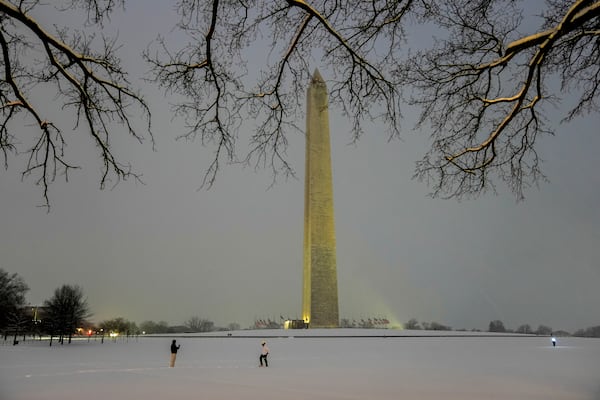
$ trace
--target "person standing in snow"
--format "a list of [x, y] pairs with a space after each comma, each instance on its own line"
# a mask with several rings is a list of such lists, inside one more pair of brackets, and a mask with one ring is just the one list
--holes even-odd
[[261, 368], [263, 365], [263, 359], [264, 361], [265, 367], [268, 367], [268, 364], [267, 357], [269, 353], [269, 349], [267, 346], [265, 341], [264, 341], [261, 343], [262, 347], [261, 354], [259, 358], [260, 366]]
[[171, 345], [171, 351], [170, 366], [172, 369], [175, 365], [176, 358], [177, 354], [177, 352], [181, 346], [176, 344], [176, 340], [174, 338]]

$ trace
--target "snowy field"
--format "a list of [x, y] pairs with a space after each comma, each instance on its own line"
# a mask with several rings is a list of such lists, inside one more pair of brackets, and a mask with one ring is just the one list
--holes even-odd
[[[30, 341], [12, 347], [10, 340], [0, 345], [0, 400], [69, 399], [241, 399], [284, 400], [307, 399], [544, 399], [600, 400], [600, 339], [560, 338], [554, 349], [548, 337], [461, 337], [461, 332], [450, 332], [454, 337], [435, 337], [436, 332], [346, 329], [342, 330], [239, 331], [226, 338], [213, 335], [145, 336], [130, 340], [76, 341], [69, 346]], [[264, 338], [270, 347], [269, 368], [258, 368], [260, 341]], [[170, 341], [175, 337], [181, 346], [175, 368], [168, 367]], [[411, 337], [415, 334], [430, 335], [423, 337]]]

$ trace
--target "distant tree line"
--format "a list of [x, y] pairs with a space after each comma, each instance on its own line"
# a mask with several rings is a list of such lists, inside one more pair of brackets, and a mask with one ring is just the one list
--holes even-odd
[[164, 321], [144, 321], [139, 326], [134, 322], [120, 317], [102, 321], [96, 325], [87, 320], [92, 316], [82, 288], [77, 285], [65, 284], [55, 290], [51, 298], [45, 300], [41, 306], [30, 306], [26, 304], [26, 294], [30, 289], [21, 276], [15, 273], [11, 274], [0, 268], [0, 332], [6, 341], [11, 337], [14, 345], [18, 344], [20, 336], [25, 340], [26, 335], [42, 337], [49, 336], [49, 344], [52, 345], [55, 339], [59, 344], [70, 343], [75, 335], [82, 336], [109, 337], [127, 337], [143, 334], [158, 334], [198, 332], [207, 332], [221, 330], [240, 330], [240, 325], [236, 323], [231, 323], [225, 328], [215, 326], [214, 322], [204, 318], [192, 317], [181, 326], [170, 326]]
[[417, 319], [413, 318], [404, 324], [404, 329], [415, 330], [423, 330], [446, 331], [450, 331], [453, 329], [449, 326], [447, 326], [437, 322], [431, 321], [433, 322], [423, 322], [419, 323]]
[[589, 337], [600, 338], [600, 325], [597, 326], [589, 327], [585, 329], [580, 329], [573, 333], [573, 336], [582, 337]]
[[488, 326], [488, 332], [509, 333], [529, 334], [544, 335], [550, 335], [553, 333], [553, 329], [545, 325], [540, 324], [537, 329], [533, 330], [529, 324], [525, 324], [521, 325], [515, 330], [507, 329], [501, 320], [491, 320]]
[[[535, 330], [528, 324], [523, 324], [514, 330], [506, 328], [504, 324], [501, 320], [491, 320], [488, 325], [488, 332], [503, 333], [510, 333], [527, 334], [549, 336], [547, 335], [564, 336], [589, 337], [600, 337], [600, 326], [595, 326], [584, 329], [580, 329], [572, 334], [563, 330], [553, 330], [551, 327], [541, 324]], [[453, 328], [435, 322], [426, 323], [428, 322], [419, 323], [418, 319], [412, 318], [403, 325], [404, 329], [413, 330], [438, 330], [449, 331]], [[466, 329], [458, 329], [457, 330], [463, 331]], [[473, 329], [473, 331], [478, 331], [477, 329]]]
[[183, 333], [195, 333], [219, 331], [232, 330], [240, 330], [241, 326], [237, 323], [231, 323], [224, 327], [217, 327], [214, 322], [209, 319], [193, 316], [180, 325], [171, 326], [165, 321], [154, 321], [148, 320], [141, 322], [138, 326], [133, 322], [119, 318], [101, 323], [100, 327], [107, 331], [118, 332], [122, 334], [126, 332], [130, 332], [130, 334], [160, 334]]
[[[181, 325], [171, 326], [165, 321], [144, 321], [139, 324], [120, 317], [102, 321], [96, 325], [88, 321], [91, 313], [82, 288], [76, 285], [63, 285], [55, 290], [51, 298], [44, 301], [43, 306], [26, 306], [26, 295], [29, 289], [22, 277], [15, 273], [11, 274], [0, 268], [0, 332], [6, 341], [11, 337], [15, 345], [19, 343], [19, 337], [48, 335], [50, 346], [55, 338], [62, 345], [67, 338], [67, 343], [71, 343], [73, 336], [100, 336], [103, 341], [105, 335], [115, 338], [146, 334], [194, 333], [236, 330], [242, 329], [238, 323], [231, 323], [224, 327], [217, 327], [211, 320], [197, 316], [191, 317]], [[528, 324], [522, 324], [516, 330], [507, 329], [501, 320], [491, 320], [488, 326], [488, 332], [567, 336], [571, 333], [564, 331], [556, 331], [545, 325], [539, 325], [535, 330]], [[387, 327], [390, 322], [385, 318], [376, 317], [357, 320], [346, 318], [340, 319], [340, 327], [345, 328], [376, 328]], [[419, 322], [416, 318], [412, 318], [404, 324], [404, 329], [417, 330], [451, 331], [452, 327], [436, 322]], [[600, 325], [574, 331], [573, 336], [584, 337], [600, 337]], [[266, 328], [275, 329], [281, 328], [280, 322], [267, 320], [256, 320], [252, 329]]]

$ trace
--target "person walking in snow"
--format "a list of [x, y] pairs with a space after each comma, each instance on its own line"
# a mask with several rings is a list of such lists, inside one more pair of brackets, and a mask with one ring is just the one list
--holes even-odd
[[262, 347], [261, 354], [259, 358], [260, 366], [261, 368], [263, 365], [263, 359], [264, 361], [265, 367], [268, 367], [268, 364], [267, 357], [269, 353], [269, 349], [267, 346], [265, 341], [262, 341], [261, 346], [262, 344]]
[[176, 344], [176, 340], [174, 338], [171, 345], [171, 351], [170, 366], [172, 369], [175, 365], [176, 358], [177, 354], [177, 352], [181, 346]]

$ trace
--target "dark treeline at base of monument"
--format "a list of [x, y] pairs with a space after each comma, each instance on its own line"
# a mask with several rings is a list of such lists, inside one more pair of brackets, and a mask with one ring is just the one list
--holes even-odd
[[[251, 326], [244, 328], [238, 323], [232, 322], [223, 327], [217, 326], [210, 319], [193, 316], [179, 325], [171, 326], [165, 321], [144, 321], [138, 324], [120, 317], [102, 321], [98, 323], [90, 321], [91, 312], [82, 288], [76, 285], [64, 285], [56, 289], [54, 295], [39, 306], [27, 305], [25, 294], [29, 289], [23, 279], [16, 273], [11, 274], [0, 268], [0, 298], [8, 300], [0, 303], [0, 333], [6, 342], [11, 338], [14, 344], [18, 344], [19, 338], [34, 337], [40, 338], [45, 337], [56, 338], [62, 344], [65, 338], [69, 343], [72, 337], [98, 338], [103, 341], [106, 336], [113, 339], [148, 334], [194, 333], [203, 332], [269, 329], [281, 329], [285, 327], [298, 327], [290, 323], [298, 320], [281, 315], [277, 318], [257, 318]], [[455, 329], [437, 322], [420, 322], [414, 317], [404, 323], [391, 321], [385, 316], [372, 316], [357, 318], [340, 318], [339, 328], [430, 330], [437, 331], [465, 331], [468, 329]], [[535, 330], [528, 324], [523, 324], [513, 330], [505, 327], [501, 320], [491, 320], [488, 326], [487, 332], [564, 336], [571, 336], [569, 332], [561, 330], [555, 330], [545, 325], [539, 325]], [[576, 330], [572, 336], [583, 337], [600, 337], [600, 325]], [[478, 328], [470, 331], [480, 331]]]
[[[125, 340], [131, 337], [148, 334], [173, 334], [265, 329], [284, 329], [285, 319], [281, 317], [281, 322], [269, 318], [256, 320], [254, 324], [246, 328], [242, 328], [239, 323], [231, 323], [224, 327], [216, 326], [211, 320], [198, 317], [192, 317], [180, 325], [170, 325], [163, 321], [144, 321], [139, 324], [120, 317], [96, 323], [83, 321], [80, 326], [73, 329], [72, 336], [88, 338], [90, 340]], [[340, 322], [340, 328], [351, 329], [397, 329], [439, 331], [467, 331], [467, 329], [457, 329], [435, 322], [420, 322], [413, 318], [403, 324], [393, 325], [385, 318], [374, 318], [352, 319], [342, 318]], [[596, 338], [600, 338], [600, 325], [577, 330], [572, 334], [563, 330], [555, 330], [545, 325], [539, 325], [535, 330], [527, 324], [520, 325], [517, 329], [506, 328], [500, 320], [494, 320], [490, 322], [487, 330], [469, 329], [474, 332], [483, 331], [487, 332], [541, 335], [570, 336]], [[12, 339], [13, 344], [18, 344], [19, 340], [25, 341], [29, 338], [40, 340], [52, 334], [51, 326], [45, 323], [42, 310], [37, 310], [38, 319], [15, 326], [11, 325], [4, 327], [1, 332], [5, 343]]]

